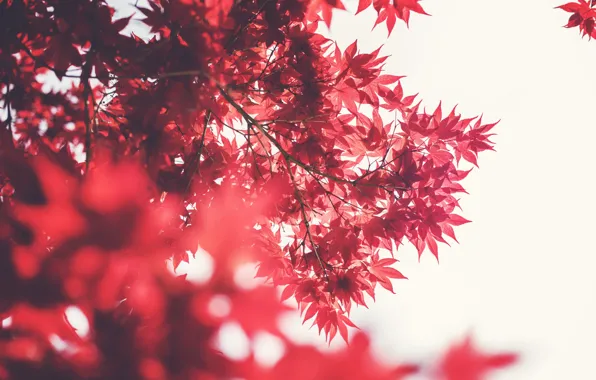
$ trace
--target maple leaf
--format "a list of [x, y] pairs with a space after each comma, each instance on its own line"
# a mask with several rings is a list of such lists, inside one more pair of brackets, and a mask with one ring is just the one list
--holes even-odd
[[245, 332], [252, 338], [257, 332], [266, 331], [276, 335], [281, 336], [281, 332], [278, 327], [278, 318], [284, 312], [291, 310], [288, 306], [279, 302], [274, 288], [261, 286], [254, 289], [238, 292], [233, 295], [231, 299], [232, 306], [229, 316], [230, 319], [238, 322]]
[[[256, 222], [257, 218], [269, 205], [269, 200], [265, 197], [258, 199], [251, 205], [244, 201], [238, 189], [228, 187], [223, 189], [214, 199], [200, 204], [200, 220], [198, 226], [198, 238], [200, 246], [213, 257], [216, 263], [216, 275], [225, 278], [232, 275], [235, 268], [243, 263], [257, 261], [264, 257], [265, 252], [252, 250], [254, 236], [250, 231], [250, 227]], [[226, 228], [222, 229], [223, 224]]]
[[[304, 379], [321, 380], [334, 378], [354, 380], [358, 379], [367, 380], [401, 380], [418, 371], [418, 367], [410, 364], [405, 364], [394, 366], [383, 365], [371, 356], [369, 339], [364, 334], [360, 333], [355, 335], [349, 347], [346, 349], [322, 358], [313, 347], [290, 345], [288, 349], [288, 354], [281, 359], [262, 379], [287, 379], [292, 380]], [[303, 364], [310, 363], [309, 367]]]
[[[409, 27], [409, 22], [410, 12], [420, 13], [418, 14], [428, 15], [419, 3], [421, 0], [372, 0], [373, 6], [377, 12], [378, 16], [373, 28], [385, 21], [389, 36], [392, 32], [397, 18], [403, 20]], [[362, 11], [370, 6], [371, 0], [360, 0], [359, 5], [358, 12]]]
[[471, 338], [467, 337], [463, 342], [453, 345], [445, 354], [440, 365], [440, 375], [442, 379], [449, 380], [480, 380], [485, 378], [486, 373], [498, 369], [509, 366], [516, 362], [518, 358], [516, 354], [512, 353], [490, 354], [485, 354], [478, 351], [474, 346]]
[[62, 170], [42, 157], [40, 157], [34, 161], [34, 166], [41, 175], [40, 180], [46, 202], [41, 205], [28, 205], [22, 203], [15, 205], [14, 214], [18, 220], [36, 232], [34, 241], [31, 248], [19, 248], [15, 254], [15, 258], [18, 270], [22, 276], [31, 277], [37, 274], [40, 265], [44, 258], [47, 244], [47, 238], [51, 237], [52, 244], [61, 244], [69, 238], [78, 235], [85, 231], [87, 227], [85, 221], [72, 204], [72, 200], [76, 191], [76, 185], [75, 180]]
[[[208, 0], [205, 2], [205, 6], [208, 10], [206, 14], [206, 18], [212, 25], [217, 26], [223, 23], [225, 19], [228, 15], [234, 4], [234, 0]], [[189, 1], [191, 0], [184, 0]], [[184, 1], [181, 2], [184, 3]]]
[[321, 11], [322, 13], [323, 19], [328, 28], [331, 26], [332, 16], [332, 12], [334, 8], [345, 10], [345, 6], [343, 4], [341, 0], [311, 0], [309, 4], [309, 11], [310, 17], [314, 16], [317, 12]]
[[44, 57], [46, 61], [53, 64], [59, 78], [60, 80], [70, 66], [81, 66], [82, 62], [81, 56], [78, 50], [71, 41], [70, 37], [64, 34], [60, 34], [53, 37], [50, 43], [44, 53]]
[[379, 259], [378, 255], [375, 256], [373, 256], [373, 261], [371, 265], [367, 265], [366, 268], [376, 279], [384, 288], [394, 293], [392, 284], [390, 280], [391, 278], [396, 279], [408, 279], [404, 275], [394, 268], [389, 266], [397, 262], [397, 259], [389, 258]]
[[399, 18], [405, 21], [406, 24], [409, 24], [409, 20], [410, 12], [414, 12], [425, 15], [428, 15], [424, 10], [420, 4], [419, 5], [420, 0], [396, 0], [395, 3], [395, 7]]
[[572, 14], [569, 19], [567, 25], [564, 27], [570, 28], [579, 26], [583, 36], [588, 35], [591, 39], [595, 33], [596, 11], [594, 2], [589, 2], [585, 0], [578, 0], [578, 2], [572, 2], [556, 7]]

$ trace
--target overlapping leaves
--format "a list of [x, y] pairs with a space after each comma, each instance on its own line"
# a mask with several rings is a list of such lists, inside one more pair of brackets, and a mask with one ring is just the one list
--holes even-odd
[[[440, 106], [430, 114], [404, 92], [400, 76], [384, 73], [381, 48], [369, 53], [359, 51], [356, 41], [343, 51], [318, 32], [320, 17], [331, 23], [332, 9], [344, 7], [340, 1], [259, 0], [241, 1], [150, 1], [136, 8], [141, 22], [154, 34], [146, 39], [122, 33], [132, 18], [114, 18], [114, 10], [103, 1], [57, 2], [15, 0], [0, 3], [1, 42], [0, 63], [5, 114], [0, 142], [4, 151], [25, 156], [49, 153], [76, 182], [83, 177], [105, 182], [113, 178], [93, 179], [92, 169], [112, 157], [133, 157], [142, 163], [149, 183], [157, 189], [152, 197], [126, 186], [117, 191], [127, 195], [116, 198], [109, 188], [88, 185], [88, 197], [81, 200], [87, 209], [82, 215], [70, 202], [70, 188], [64, 183], [47, 192], [50, 208], [40, 215], [31, 204], [14, 209], [17, 216], [45, 234], [32, 236], [34, 246], [43, 247], [46, 238], [58, 245], [78, 234], [90, 234], [104, 250], [120, 244], [111, 230], [131, 231], [136, 217], [142, 219], [147, 232], [130, 237], [141, 243], [145, 235], [155, 234], [144, 243], [148, 250], [154, 240], [167, 235], [172, 248], [163, 252], [177, 263], [187, 260], [188, 237], [202, 225], [220, 245], [205, 242], [210, 250], [238, 250], [218, 238], [223, 232], [197, 216], [197, 204], [211, 200], [223, 185], [245, 190], [244, 199], [253, 203], [275, 187], [275, 205], [256, 221], [258, 239], [251, 248], [268, 254], [258, 256], [260, 275], [285, 288], [284, 296], [296, 298], [304, 315], [331, 339], [338, 334], [347, 339], [351, 304], [366, 305], [366, 297], [374, 297], [377, 284], [392, 291], [391, 279], [403, 278], [389, 255], [406, 240], [438, 257], [438, 243], [456, 238], [453, 227], [468, 222], [457, 213], [459, 194], [465, 192], [461, 182], [469, 172], [460, 166], [462, 160], [477, 166], [478, 153], [492, 149], [491, 130], [495, 124], [445, 111]], [[179, 219], [162, 232], [131, 208], [113, 217], [96, 215], [116, 209], [134, 198], [134, 204], [160, 198], [177, 199], [167, 210]], [[418, 0], [360, 1], [359, 12], [372, 5], [378, 15], [377, 24], [385, 23], [391, 32], [398, 17], [408, 23], [410, 12], [425, 13]], [[44, 255], [17, 251], [20, 276], [38, 274]], [[7, 166], [2, 178], [3, 196], [19, 198], [26, 191]], [[44, 81], [54, 77], [72, 81], [60, 91], [44, 89]], [[131, 177], [123, 185], [138, 176], [118, 173], [117, 178]], [[78, 285], [71, 285], [74, 293], [83, 291]], [[246, 221], [232, 218], [230, 225]], [[222, 269], [235, 263], [221, 262]]]
[[570, 2], [557, 7], [567, 12], [572, 13], [565, 27], [570, 28], [575, 27], [579, 27], [582, 36], [588, 35], [590, 39], [596, 37], [595, 25], [596, 19], [596, 3], [592, 0], [578, 0], [575, 2]]
[[[365, 334], [356, 334], [347, 350], [324, 354], [311, 347], [299, 346], [287, 340], [277, 327], [277, 320], [287, 308], [276, 298], [273, 287], [261, 286], [249, 290], [240, 288], [233, 280], [232, 272], [245, 262], [259, 257], [259, 249], [255, 248], [254, 222], [271, 204], [275, 187], [255, 202], [245, 198], [246, 191], [236, 188], [225, 188], [208, 201], [204, 199], [197, 207], [202, 220], [190, 233], [177, 228], [176, 201], [152, 198], [156, 190], [138, 165], [131, 162], [107, 162], [89, 172], [84, 180], [78, 181], [52, 160], [57, 156], [42, 155], [27, 161], [12, 160], [23, 169], [15, 194], [22, 193], [11, 205], [3, 201], [0, 215], [2, 275], [3, 285], [9, 278], [11, 287], [0, 287], [1, 310], [0, 343], [0, 375], [7, 379], [214, 379], [226, 378], [259, 379], [403, 379], [419, 371], [416, 365], [386, 365], [374, 360]], [[241, 361], [230, 360], [215, 347], [217, 335], [227, 322], [237, 322], [251, 339], [258, 332], [267, 331], [281, 339], [286, 352], [274, 366], [265, 366], [252, 355]], [[467, 339], [463, 344], [453, 346], [434, 369], [438, 379], [479, 379], [490, 370], [508, 365], [516, 359], [512, 354], [488, 355], [478, 352]], [[163, 264], [164, 257], [173, 250], [189, 248], [178, 244], [196, 244], [198, 235], [198, 244], [208, 249], [216, 264], [212, 275], [200, 285], [190, 283], [168, 271]], [[385, 266], [392, 263], [391, 259], [376, 260], [367, 270], [387, 285], [387, 278], [399, 277], [399, 272]], [[62, 223], [58, 240], [49, 235], [55, 232], [52, 217], [59, 217], [57, 206], [70, 209], [68, 216], [83, 224]], [[326, 332], [332, 336], [338, 327], [340, 334], [346, 336], [347, 318], [332, 309], [327, 319], [337, 318], [340, 323], [325, 325]], [[69, 309], [79, 310], [78, 321], [68, 315]], [[242, 252], [246, 250], [253, 251], [249, 258]]]

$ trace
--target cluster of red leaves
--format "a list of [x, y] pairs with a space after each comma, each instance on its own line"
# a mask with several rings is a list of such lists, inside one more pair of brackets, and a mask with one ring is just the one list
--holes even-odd
[[[397, 260], [387, 256], [406, 240], [412, 242], [421, 254], [427, 248], [438, 258], [438, 243], [455, 238], [453, 227], [469, 222], [455, 212], [463, 180], [470, 171], [459, 168], [460, 159], [476, 165], [479, 152], [492, 149], [491, 130], [496, 123], [483, 124], [481, 119], [460, 117], [454, 110], [446, 114], [440, 106], [429, 114], [404, 93], [399, 76], [384, 74], [380, 49], [362, 54], [355, 42], [343, 51], [317, 31], [320, 17], [330, 23], [333, 8], [344, 8], [340, 0], [244, 0], [238, 1], [150, 0], [133, 15], [153, 33], [150, 39], [122, 33], [133, 17], [114, 19], [114, 10], [104, 1], [9, 0], [0, 3], [0, 91], [4, 116], [0, 121], [0, 152], [5, 162], [0, 172], [2, 207], [11, 207], [4, 234], [19, 244], [11, 250], [15, 272], [2, 280], [29, 293], [32, 280], [40, 300], [89, 300], [86, 306], [103, 310], [126, 296], [128, 305], [135, 299], [120, 292], [132, 275], [125, 269], [133, 264], [145, 286], [135, 297], [142, 300], [150, 296], [166, 314], [168, 298], [155, 295], [166, 285], [143, 272], [152, 273], [153, 261], [142, 256], [147, 252], [162, 261], [173, 256], [175, 267], [196, 249], [196, 241], [217, 257], [225, 279], [238, 260], [216, 252], [238, 251], [238, 243], [251, 241], [249, 252], [260, 252], [258, 275], [284, 288], [283, 298], [295, 297], [303, 314], [332, 340], [338, 333], [347, 341], [351, 304], [365, 305], [368, 295], [374, 299], [376, 284], [393, 291], [392, 279], [406, 278], [392, 266]], [[264, 194], [275, 194], [273, 204], [253, 223], [253, 229], [228, 241], [224, 225], [235, 231], [248, 220], [198, 209], [198, 205], [210, 203], [225, 186], [242, 190], [242, 199], [256, 207]], [[390, 32], [397, 18], [408, 21], [410, 12], [425, 13], [416, 0], [361, 0], [359, 12], [372, 5]], [[133, 157], [144, 168], [141, 176], [129, 165], [110, 167], [113, 157]], [[68, 176], [43, 161], [24, 164], [39, 154], [51, 157]], [[51, 78], [63, 80], [60, 91], [44, 88]], [[148, 204], [160, 209], [158, 218], [146, 216]], [[155, 357], [160, 337], [145, 346]], [[138, 266], [131, 257], [141, 257], [148, 262]], [[54, 285], [33, 281], [41, 276]], [[33, 168], [43, 173], [37, 181]]]
[[[255, 237], [250, 228], [273, 203], [275, 187], [255, 201], [244, 189], [225, 188], [196, 205], [203, 221], [191, 229], [181, 230], [178, 212], [179, 198], [154, 199], [155, 190], [140, 168], [130, 162], [105, 162], [90, 172], [82, 181], [56, 164], [56, 156], [40, 156], [27, 160], [5, 153], [2, 161], [8, 171], [17, 170], [13, 203], [3, 202], [0, 217], [0, 321], [0, 379], [141, 379], [146, 380], [239, 378], [248, 380], [299, 379], [402, 379], [418, 370], [412, 365], [389, 366], [378, 363], [371, 355], [366, 336], [357, 334], [348, 349], [326, 355], [311, 347], [297, 346], [287, 341], [277, 328], [277, 319], [286, 308], [278, 299], [272, 287], [263, 286], [248, 290], [239, 288], [233, 281], [234, 269], [244, 262], [257, 259], [267, 253], [254, 248]], [[260, 331], [268, 331], [286, 342], [286, 354], [272, 367], [263, 366], [252, 357], [242, 361], [232, 361], [217, 351], [214, 339], [224, 324], [231, 321], [238, 322], [250, 338]], [[510, 354], [484, 356], [467, 343], [450, 349], [436, 367], [437, 378], [448, 380], [481, 379], [485, 371], [507, 365], [516, 358]], [[209, 251], [216, 264], [214, 272], [206, 283], [196, 285], [172, 274], [163, 264], [174, 243], [185, 247], [197, 243]], [[87, 331], [77, 331], [64, 314], [68, 307], [76, 307], [83, 312], [89, 326]], [[223, 299], [227, 306], [219, 309], [213, 304]]]
[[[368, 8], [372, 5], [377, 13], [377, 19], [374, 26], [382, 23], [386, 24], [389, 34], [391, 34], [396, 23], [397, 19], [401, 19], [408, 25], [411, 12], [428, 15], [419, 3], [421, 0], [359, 0], [357, 14]], [[310, 15], [315, 14], [320, 11], [327, 26], [331, 25], [333, 9], [340, 9], [344, 10], [345, 8], [341, 0], [312, 0], [309, 7]]]
[[579, 27], [582, 37], [587, 35], [591, 38], [596, 38], [596, 32], [595, 28], [596, 18], [596, 1], [592, 0], [577, 0], [577, 2], [570, 2], [557, 7], [567, 12], [572, 13], [565, 28]]

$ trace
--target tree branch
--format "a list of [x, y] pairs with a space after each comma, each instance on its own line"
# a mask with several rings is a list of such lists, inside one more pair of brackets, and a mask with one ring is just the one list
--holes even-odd
[[[270, 141], [280, 152], [285, 159], [292, 162], [307, 171], [312, 175], [313, 173], [329, 179], [339, 183], [372, 187], [380, 187], [379, 185], [366, 183], [360, 183], [361, 180], [382, 169], [401, 157], [401, 155], [398, 156], [371, 171], [368, 171], [356, 178], [351, 180], [339, 177], [322, 171], [297, 159], [284, 149], [278, 141], [255, 119], [248, 114], [227, 92], [219, 83], [215, 83], [220, 93], [226, 100], [231, 105], [242, 115], [245, 121], [255, 126], [263, 135], [267, 137]], [[409, 190], [409, 188], [395, 187], [395, 190]]]

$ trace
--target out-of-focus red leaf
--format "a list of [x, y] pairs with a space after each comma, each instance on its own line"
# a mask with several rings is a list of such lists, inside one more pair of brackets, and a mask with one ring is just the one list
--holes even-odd
[[442, 360], [439, 369], [439, 378], [442, 380], [479, 380], [486, 379], [486, 375], [493, 370], [500, 369], [511, 365], [518, 360], [517, 354], [512, 353], [490, 354], [485, 354], [477, 350], [473, 344], [472, 340], [469, 336], [461, 343], [454, 345], [447, 351]]

